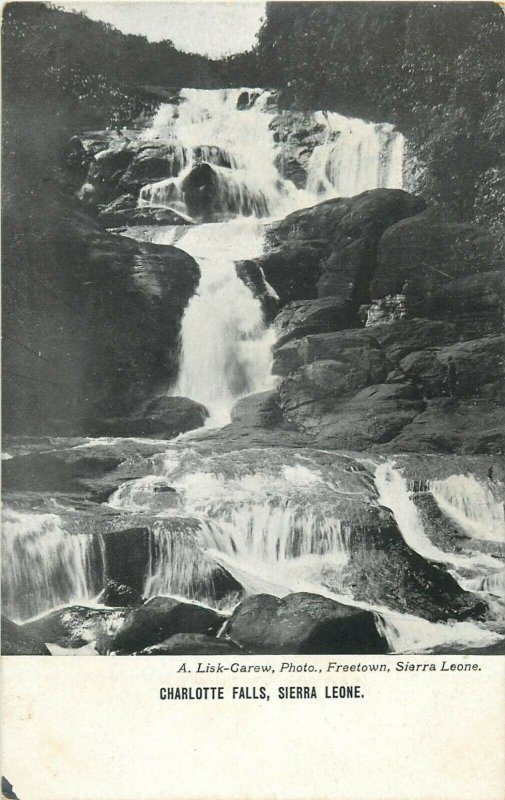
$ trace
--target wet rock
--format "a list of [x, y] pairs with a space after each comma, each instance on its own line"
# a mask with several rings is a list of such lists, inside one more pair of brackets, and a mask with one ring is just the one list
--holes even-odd
[[34, 452], [16, 456], [3, 463], [3, 477], [4, 489], [23, 491], [68, 491], [83, 490], [82, 480], [97, 478], [106, 474], [117, 467], [121, 462], [121, 456], [112, 454], [110, 450], [105, 449], [86, 450], [70, 448], [50, 450], [46, 452]]
[[95, 197], [98, 202], [108, 202], [124, 192], [119, 186], [120, 180], [134, 158], [135, 152], [135, 146], [126, 142], [124, 143], [114, 144], [96, 154], [90, 164], [86, 182], [94, 189]]
[[216, 635], [225, 619], [210, 608], [182, 602], [168, 597], [156, 597], [134, 610], [130, 611], [123, 626], [116, 634], [111, 645], [113, 650], [129, 653], [139, 652], [149, 646], [157, 644], [178, 633], [199, 633], [209, 635]]
[[346, 303], [337, 297], [329, 297], [313, 300], [304, 300], [288, 303], [275, 318], [274, 326], [278, 334], [276, 344], [277, 348], [292, 339], [299, 339], [309, 334], [326, 333], [353, 327], [354, 315]]
[[149, 206], [137, 207], [136, 202], [133, 207], [120, 208], [114, 207], [115, 202], [100, 211], [97, 218], [107, 227], [111, 228], [127, 226], [178, 225], [184, 225], [193, 224], [189, 218], [170, 209], [162, 206], [158, 207], [154, 206]]
[[[150, 531], [148, 527], [131, 528], [108, 532], [103, 538], [108, 582], [111, 582], [114, 588], [119, 585], [125, 585], [130, 589], [134, 591], [137, 597], [141, 597], [145, 582], [149, 562], [150, 544]], [[103, 601], [106, 606], [112, 604]]]
[[141, 593], [132, 587], [114, 580], [108, 580], [103, 590], [97, 598], [97, 602], [102, 605], [113, 607], [129, 607], [141, 605], [144, 601]]
[[419, 414], [385, 445], [379, 448], [381, 452], [460, 453], [473, 454], [484, 453], [500, 455], [505, 453], [505, 424], [502, 404], [484, 399], [473, 399], [459, 400], [451, 398], [436, 398], [427, 402], [425, 410]]
[[446, 222], [437, 218], [432, 211], [393, 223], [385, 230], [379, 243], [377, 265], [371, 288], [371, 297], [378, 298], [401, 292], [407, 280], [422, 275], [435, 287], [465, 275], [503, 268], [503, 260], [499, 253], [497, 239], [483, 229], [474, 225]]
[[93, 642], [100, 655], [110, 650], [109, 641], [115, 630], [122, 624], [127, 612], [121, 609], [102, 609], [79, 605], [75, 605], [52, 611], [22, 626], [23, 631], [30, 636], [35, 636], [45, 642], [58, 645], [62, 647], [75, 649]]
[[146, 407], [142, 414], [124, 418], [105, 420], [101, 423], [100, 433], [111, 436], [143, 437], [141, 436], [170, 439], [184, 432], [202, 427], [208, 416], [208, 412], [204, 406], [188, 398], [161, 396], [151, 401]]
[[319, 595], [306, 593], [294, 593], [280, 599], [270, 595], [261, 594], [245, 599], [235, 610], [227, 626], [227, 635], [240, 646], [254, 653], [323, 654], [387, 653], [387, 644], [378, 631], [373, 614], [351, 606], [347, 606]]
[[[12, 346], [3, 356], [6, 368], [35, 372], [29, 393], [17, 380], [4, 389], [6, 408], [4, 419], [5, 429], [11, 432], [77, 435], [96, 435], [95, 422], [100, 419], [128, 415], [141, 407], [175, 377], [178, 368], [180, 320], [199, 280], [199, 269], [193, 258], [177, 248], [137, 242], [129, 238], [108, 233], [82, 209], [74, 198], [53, 204], [44, 214], [45, 233], [39, 241], [39, 262], [46, 265], [41, 281], [50, 281], [56, 288], [24, 302], [10, 322], [13, 337], [24, 341], [21, 329], [28, 313], [35, 331], [44, 331], [43, 360], [38, 367], [32, 354], [19, 355], [20, 348]], [[33, 257], [20, 247], [10, 254], [12, 268], [22, 268], [23, 258]], [[11, 294], [9, 303], [20, 304]], [[50, 362], [52, 378], [47, 377]]]
[[259, 300], [262, 307], [264, 319], [266, 323], [271, 323], [274, 318], [279, 306], [279, 299], [277, 295], [270, 285], [266, 281], [264, 273], [260, 265], [252, 261], [236, 262], [236, 271], [237, 275], [249, 289], [255, 298]]
[[237, 100], [236, 106], [237, 110], [245, 110], [252, 107], [260, 94], [259, 92], [254, 92], [242, 91]]
[[432, 348], [411, 353], [401, 360], [399, 367], [401, 374], [421, 388], [424, 396], [429, 398], [444, 397], [462, 398], [472, 396], [478, 396], [484, 386], [497, 383], [502, 384], [505, 373], [505, 335], [500, 335], [471, 340], [440, 348]]
[[[482, 619], [488, 607], [478, 596], [463, 590], [443, 565], [439, 565], [425, 559], [406, 544], [396, 525], [393, 521], [389, 526], [370, 527], [365, 531], [356, 528], [351, 533], [348, 546], [351, 554], [347, 565], [337, 579], [338, 585], [345, 586], [355, 599], [388, 607], [395, 610], [420, 616], [434, 622], [452, 619]], [[333, 589], [331, 577], [326, 575], [326, 586]]]
[[118, 183], [118, 190], [138, 193], [144, 185], [177, 176], [188, 163], [186, 149], [178, 144], [169, 144], [161, 142], [147, 142], [137, 146], [133, 158], [122, 175]]
[[217, 193], [217, 181], [215, 172], [209, 164], [202, 163], [195, 166], [185, 178], [181, 185], [185, 203], [189, 213], [193, 217], [201, 218], [203, 220], [210, 220], [214, 210], [214, 203]]
[[226, 639], [219, 639], [208, 636], [204, 634], [188, 634], [183, 633], [175, 635], [156, 645], [146, 648], [139, 653], [139, 655], [155, 656], [156, 655], [214, 655], [218, 656], [237, 655], [243, 654], [242, 650], [232, 642]]
[[23, 626], [15, 623], [3, 615], [1, 616], [1, 649], [2, 655], [52, 655], [42, 639], [26, 631]]
[[274, 289], [279, 298], [281, 306], [293, 301], [317, 298], [317, 282], [321, 272], [321, 264], [326, 252], [324, 244], [314, 241], [309, 242], [288, 242], [249, 262], [261, 269], [267, 281]]

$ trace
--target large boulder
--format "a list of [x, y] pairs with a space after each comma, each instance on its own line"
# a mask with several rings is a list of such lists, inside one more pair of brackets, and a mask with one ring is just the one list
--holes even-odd
[[[297, 368], [304, 369], [303, 374], [311, 379], [312, 374], [318, 386], [318, 375], [325, 373], [332, 384], [327, 384], [327, 390], [334, 398], [370, 384], [381, 382], [386, 375], [386, 366], [384, 354], [371, 333], [365, 329], [350, 329], [329, 333], [312, 335], [290, 341], [275, 350], [274, 373], [285, 375]], [[313, 362], [324, 362], [332, 365], [324, 369]], [[341, 380], [340, 388], [334, 383]], [[323, 379], [322, 390], [325, 388]]]
[[114, 580], [108, 580], [106, 585], [96, 600], [99, 604], [111, 607], [131, 607], [143, 604], [143, 598], [139, 591], [136, 590], [132, 587]]
[[169, 439], [187, 431], [202, 427], [208, 417], [208, 412], [204, 406], [188, 398], [178, 397], [160, 396], [151, 401], [146, 407], [143, 413], [124, 418], [104, 420], [101, 424], [102, 432], [107, 435], [137, 437], [153, 437], [165, 439]]
[[395, 437], [378, 449], [389, 453], [408, 452], [430, 453], [505, 454], [505, 423], [503, 411], [503, 401], [498, 402], [484, 398], [479, 399], [471, 398], [459, 400], [445, 397], [429, 400], [424, 410], [413, 418]]
[[328, 297], [314, 300], [302, 300], [288, 303], [275, 318], [275, 328], [278, 334], [276, 343], [277, 347], [292, 339], [297, 339], [310, 334], [325, 333], [352, 327], [353, 315], [347, 304], [340, 297]]
[[210, 220], [215, 209], [215, 202], [218, 192], [218, 185], [215, 170], [207, 163], [202, 163], [194, 166], [190, 173], [184, 179], [181, 185], [181, 188], [186, 206], [190, 215], [203, 220]]
[[15, 623], [3, 615], [1, 616], [1, 649], [2, 655], [52, 655], [44, 643], [43, 639], [26, 631], [22, 626]]
[[245, 599], [235, 610], [227, 625], [226, 632], [230, 639], [245, 649], [255, 653], [318, 654], [370, 654], [388, 652], [387, 644], [378, 631], [373, 614], [367, 611], [340, 603], [319, 595], [307, 593], [294, 593], [280, 599], [270, 595], [261, 594]]
[[393, 223], [384, 231], [378, 247], [377, 264], [371, 287], [371, 297], [378, 298], [401, 292], [407, 280], [423, 275], [433, 285], [438, 286], [461, 276], [504, 268], [503, 257], [499, 254], [497, 238], [475, 225], [445, 222], [435, 217], [432, 211]]
[[445, 397], [460, 398], [478, 396], [488, 387], [494, 386], [499, 395], [505, 374], [505, 334], [460, 342], [448, 346], [412, 352], [401, 360], [399, 366], [401, 374], [421, 389], [426, 398]]
[[185, 148], [179, 144], [169, 144], [155, 141], [144, 143], [137, 147], [135, 154], [118, 182], [118, 190], [137, 193], [144, 185], [172, 177], [176, 177], [188, 163], [188, 155]]
[[129, 612], [124, 624], [114, 637], [111, 646], [112, 650], [127, 653], [139, 652], [152, 645], [158, 644], [177, 633], [197, 633], [209, 635], [216, 635], [223, 623], [225, 618], [209, 608], [194, 604], [184, 603], [169, 597], [155, 597], [140, 607]]
[[[99, 419], [131, 414], [155, 395], [175, 377], [178, 367], [180, 322], [189, 299], [193, 295], [200, 276], [199, 269], [193, 258], [178, 248], [141, 242], [108, 233], [71, 198], [54, 200], [44, 211], [44, 234], [37, 240], [39, 281], [47, 290], [23, 295], [11, 288], [7, 289], [6, 304], [17, 312], [8, 316], [9, 336], [25, 344], [40, 357], [11, 343], [5, 347], [3, 357], [6, 370], [30, 376], [30, 381], [11, 380], [3, 389], [5, 402], [4, 425], [9, 432], [79, 435], [94, 434]], [[24, 269], [22, 261], [36, 258], [32, 247], [21, 235], [6, 257], [11, 271]]]
[[99, 653], [104, 654], [110, 650], [110, 639], [116, 629], [121, 626], [127, 612], [123, 609], [107, 609], [76, 605], [52, 611], [32, 621], [26, 623], [21, 627], [27, 635], [35, 637], [44, 642], [58, 645], [64, 648], [75, 649], [92, 643]]
[[462, 620], [470, 618], [481, 619], [486, 613], [487, 605], [480, 597], [462, 589], [448, 570], [448, 565], [432, 563], [408, 546], [394, 522], [380, 528], [370, 527], [365, 531], [356, 529], [351, 532], [348, 545], [351, 554], [342, 572], [337, 574], [335, 587], [328, 574], [326, 584], [330, 589], [339, 587], [347, 589], [355, 599], [428, 619], [433, 622], [454, 619]]

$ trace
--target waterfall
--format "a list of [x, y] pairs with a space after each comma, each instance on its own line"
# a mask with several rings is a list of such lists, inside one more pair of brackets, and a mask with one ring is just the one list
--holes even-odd
[[[460, 556], [443, 550], [433, 544], [424, 529], [422, 518], [410, 494], [407, 481], [391, 463], [385, 462], [377, 467], [375, 477], [380, 502], [392, 510], [401, 533], [408, 546], [424, 558], [441, 563], [447, 566], [462, 588], [469, 591], [481, 591], [502, 594], [505, 577], [505, 571], [502, 562], [492, 556], [478, 552], [471, 555]], [[474, 477], [470, 478], [469, 483], [472, 488], [473, 497], [465, 499], [460, 490], [466, 485], [466, 481], [462, 481], [463, 476], [452, 476], [444, 481], [434, 483], [435, 488], [434, 495], [441, 510], [449, 517], [460, 523], [473, 535], [475, 531], [482, 532], [489, 518], [497, 521], [496, 538], [503, 542], [505, 531], [499, 518], [500, 507], [488, 487], [482, 487]], [[458, 501], [464, 509], [472, 514], [467, 516], [457, 507]], [[485, 498], [486, 503], [475, 502], [475, 497], [480, 499]], [[446, 501], [447, 495], [452, 499], [453, 503]], [[454, 491], [455, 486], [459, 489], [459, 493]]]
[[505, 541], [505, 511], [504, 502], [497, 499], [494, 495], [490, 481], [482, 482], [471, 475], [460, 475], [451, 476], [443, 480], [429, 482], [429, 488], [441, 510], [470, 536], [480, 539], [496, 541]]
[[318, 112], [315, 120], [326, 128], [326, 141], [315, 148], [309, 160], [307, 190], [314, 195], [326, 197], [343, 196], [352, 196], [367, 190], [380, 187], [391, 188], [401, 188], [403, 184], [403, 136], [394, 130], [393, 126], [385, 123], [377, 124], [369, 123], [359, 119], [348, 118], [334, 112]]
[[144, 139], [157, 139], [182, 144], [188, 164], [176, 177], [144, 186], [140, 195], [139, 205], [165, 205], [179, 211], [188, 212], [184, 205], [183, 186], [195, 166], [204, 163], [212, 166], [208, 173], [212, 186], [212, 211], [227, 216], [254, 216], [264, 218], [285, 215], [299, 206], [298, 192], [292, 183], [281, 178], [274, 164], [275, 155], [273, 138], [269, 126], [273, 114], [267, 112], [266, 106], [270, 93], [261, 89], [247, 90], [250, 95], [257, 95], [255, 102], [247, 108], [238, 109], [238, 101], [244, 89], [208, 90], [185, 89], [180, 92], [178, 105], [162, 104], [151, 125], [143, 134]]
[[[178, 147], [180, 172], [173, 177], [142, 187], [139, 205], [164, 205], [188, 217], [204, 196], [215, 222], [186, 228], [175, 226], [150, 233], [150, 240], [159, 244], [175, 244], [192, 255], [200, 266], [201, 278], [197, 293], [190, 302], [182, 321], [180, 368], [176, 384], [169, 389], [170, 394], [190, 397], [206, 406], [210, 413], [207, 425], [214, 426], [229, 423], [232, 404], [240, 397], [271, 388], [271, 348], [275, 337], [265, 329], [259, 302], [237, 277], [234, 262], [261, 255], [263, 248], [263, 230], [257, 219], [268, 220], [319, 201], [321, 192], [328, 196], [351, 195], [376, 186], [401, 186], [402, 137], [388, 124], [377, 125], [322, 112], [315, 113], [315, 119], [328, 127], [327, 142], [314, 150], [309, 167], [307, 190], [297, 190], [292, 182], [282, 179], [275, 165], [277, 151], [270, 125], [275, 113], [269, 105], [270, 92], [258, 89], [199, 90], [187, 89], [180, 91], [178, 104], [162, 104], [151, 125], [141, 136], [145, 139], [159, 139]], [[244, 91], [251, 100], [244, 107]], [[193, 188], [197, 199], [187, 199]], [[197, 166], [206, 169], [195, 173]]]
[[271, 368], [274, 333], [265, 326], [260, 303], [236, 274], [235, 261], [254, 257], [261, 253], [263, 245], [263, 230], [258, 221], [241, 219], [225, 223], [194, 226], [181, 230], [176, 227], [164, 229], [154, 234], [152, 241], [165, 244], [175, 243], [195, 258], [200, 265], [201, 277], [197, 292], [190, 301], [182, 320], [180, 365], [177, 382], [170, 390], [171, 395], [188, 397], [205, 405], [210, 414], [207, 425], [212, 427], [229, 423], [232, 404], [242, 396], [272, 388]]
[[105, 570], [103, 552], [98, 539], [86, 534], [72, 533], [65, 529], [62, 519], [57, 514], [41, 514], [20, 512], [6, 507], [3, 513], [2, 536], [2, 599], [5, 612], [17, 622], [68, 603], [88, 602], [98, 594], [103, 585]]

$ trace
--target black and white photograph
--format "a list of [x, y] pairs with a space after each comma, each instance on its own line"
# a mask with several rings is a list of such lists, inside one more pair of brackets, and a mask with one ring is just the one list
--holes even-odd
[[[500, 4], [488, 2], [62, 2], [9, 2], [3, 8], [3, 223], [2, 654], [8, 656], [199, 656], [207, 663], [245, 663], [258, 656], [361, 656], [363, 664], [382, 656], [488, 656], [505, 654], [505, 174], [505, 15]], [[17, 797], [13, 776], [3, 786], [4, 797]]]

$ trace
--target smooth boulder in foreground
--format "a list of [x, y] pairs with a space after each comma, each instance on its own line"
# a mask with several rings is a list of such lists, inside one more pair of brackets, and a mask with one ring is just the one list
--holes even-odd
[[209, 608], [190, 603], [185, 603], [169, 597], [160, 596], [150, 600], [142, 606], [130, 612], [124, 624], [115, 636], [111, 644], [111, 650], [127, 653], [139, 652], [148, 647], [158, 644], [179, 633], [196, 633], [216, 636], [225, 618]]
[[388, 644], [378, 631], [373, 613], [357, 608], [341, 604], [328, 598], [315, 594], [301, 592], [291, 594], [281, 599], [265, 594], [256, 595], [246, 599], [236, 608], [226, 628], [226, 632], [230, 639], [246, 650], [257, 653], [316, 654], [379, 654], [388, 652]]

